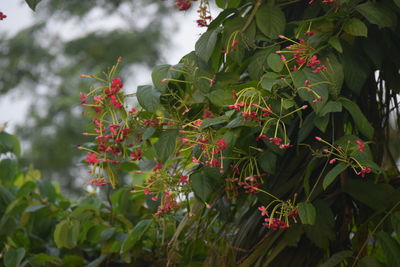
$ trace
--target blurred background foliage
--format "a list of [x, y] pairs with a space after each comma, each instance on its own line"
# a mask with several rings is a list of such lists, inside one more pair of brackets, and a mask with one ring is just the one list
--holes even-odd
[[[167, 43], [164, 35], [168, 28], [167, 15], [169, 11], [166, 4], [158, 0], [94, 0], [86, 1], [74, 0], [68, 1], [55, 0], [40, 2], [36, 11], [33, 25], [23, 29], [14, 36], [9, 36], [0, 40], [0, 94], [4, 95], [11, 90], [19, 90], [20, 96], [32, 99], [27, 120], [16, 128], [16, 133], [27, 146], [26, 152], [21, 160], [22, 164], [32, 164], [43, 172], [45, 178], [58, 180], [65, 191], [76, 195], [79, 186], [74, 185], [78, 179], [71, 179], [78, 176], [83, 172], [77, 168], [81, 154], [75, 147], [85, 141], [81, 131], [86, 123], [79, 109], [78, 93], [88, 87], [87, 81], [78, 77], [83, 73], [99, 73], [112, 65], [119, 56], [123, 56], [124, 64], [123, 76], [135, 80], [134, 66], [148, 68], [160, 60], [161, 50]], [[94, 15], [99, 18], [104, 18], [105, 25], [95, 28], [88, 22]], [[68, 35], [63, 32], [65, 25], [71, 25], [79, 31]], [[113, 23], [107, 24], [113, 18]]]

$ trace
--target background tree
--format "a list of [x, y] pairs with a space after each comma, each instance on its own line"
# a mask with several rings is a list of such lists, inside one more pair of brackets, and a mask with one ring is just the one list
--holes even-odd
[[[19, 90], [24, 97], [33, 99], [27, 120], [15, 130], [28, 146], [28, 150], [25, 154], [25, 159], [42, 170], [45, 177], [60, 181], [65, 189], [77, 189], [73, 179], [82, 173], [76, 166], [79, 161], [79, 153], [75, 147], [84, 141], [80, 132], [86, 122], [82, 121], [76, 98], [82, 90], [88, 86], [85, 80], [80, 79], [78, 75], [95, 70], [105, 70], [120, 56], [124, 56], [124, 62], [131, 66], [123, 70], [126, 74], [130, 73], [133, 81], [135, 75], [132, 71], [139, 66], [144, 67], [154, 65], [161, 56], [160, 50], [166, 42], [163, 34], [167, 31], [165, 15], [167, 11], [165, 4], [157, 0], [149, 1], [44, 1], [39, 3], [32, 25], [13, 36], [1, 40], [0, 57], [1, 72], [0, 77], [0, 93], [4, 94], [11, 90]], [[93, 22], [95, 18], [107, 20], [116, 25], [109, 27], [102, 26], [93, 29]], [[80, 32], [66, 35], [59, 31], [59, 27], [69, 29], [63, 25], [75, 25]], [[27, 1], [34, 9], [39, 1]], [[81, 25], [88, 25], [87, 29]]]

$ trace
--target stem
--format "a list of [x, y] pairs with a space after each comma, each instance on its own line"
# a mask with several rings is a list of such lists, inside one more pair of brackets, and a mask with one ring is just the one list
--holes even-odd
[[257, 0], [257, 2], [256, 2], [254, 7], [246, 22], [246, 23], [241, 30], [242, 33], [249, 27], [253, 20], [257, 12], [259, 7], [261, 6], [262, 2], [261, 0]]

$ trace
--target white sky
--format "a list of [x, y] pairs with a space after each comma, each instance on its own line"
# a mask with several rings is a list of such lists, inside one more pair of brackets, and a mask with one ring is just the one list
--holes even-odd
[[[176, 11], [174, 15], [179, 23], [178, 31], [175, 33], [171, 44], [163, 49], [163, 55], [166, 61], [161, 63], [176, 64], [180, 58], [194, 49], [194, 45], [199, 36], [206, 29], [197, 27], [195, 22], [197, 13], [194, 7], [191, 12], [182, 12]], [[31, 24], [35, 15], [24, 2], [26, 1], [8, 0], [2, 0], [0, 4], [0, 11], [7, 15], [6, 19], [0, 21], [0, 37], [7, 35], [12, 35]], [[9, 122], [6, 131], [13, 132], [15, 125], [23, 123], [27, 115], [27, 110], [31, 101], [27, 98], [20, 97], [20, 92], [11, 92], [6, 95], [0, 95], [0, 124], [4, 122]], [[136, 67], [134, 71], [136, 76], [134, 84], [130, 86], [136, 89], [136, 85], [150, 83], [151, 79], [149, 71], [146, 68]], [[76, 25], [66, 23], [54, 26], [56, 30], [63, 33], [63, 38], [69, 39], [77, 36], [76, 31]], [[109, 19], [106, 22], [107, 27], [118, 27], [120, 22], [116, 19]], [[94, 20], [93, 19], [83, 25], [87, 29], [91, 29], [104, 26], [91, 24]], [[93, 17], [99, 16], [94, 9]], [[217, 14], [214, 10], [213, 15]], [[37, 8], [40, 9], [40, 3]], [[170, 1], [171, 5], [174, 3]]]

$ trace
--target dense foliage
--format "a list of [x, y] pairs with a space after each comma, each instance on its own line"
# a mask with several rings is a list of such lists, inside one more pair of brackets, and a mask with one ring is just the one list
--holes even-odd
[[[154, 265], [219, 266], [399, 266], [400, 203], [398, 157], [392, 130], [398, 127], [398, 97], [400, 82], [400, 43], [399, 26], [400, 2], [394, 1], [325, 0], [321, 1], [216, 1], [222, 12], [209, 23], [208, 1], [176, 0], [175, 4], [181, 11], [200, 4], [200, 26], [209, 27], [196, 43], [195, 51], [183, 57], [178, 64], [156, 66], [152, 74], [153, 85], [138, 86], [136, 96], [139, 107], [132, 105], [119, 72], [124, 63], [122, 59], [104, 74], [81, 76], [93, 80], [94, 87], [80, 95], [85, 116], [91, 118], [92, 124], [84, 134], [89, 142], [78, 148], [87, 152], [84, 162], [89, 165], [92, 178], [86, 183], [105, 192], [105, 202], [87, 200], [71, 205], [60, 199], [51, 207], [63, 210], [52, 222], [55, 249], [36, 250], [29, 247], [29, 242], [19, 243], [7, 231], [7, 243], [4, 247], [4, 262], [11, 255], [28, 255], [28, 261], [40, 252], [67, 262], [71, 251], [79, 251], [81, 265], [96, 258], [106, 266], [118, 263], [133, 266]], [[21, 209], [9, 208], [11, 201], [4, 201], [4, 209], [16, 211], [9, 218], [17, 232], [19, 223], [35, 223], [21, 215], [42, 211], [43, 203], [21, 205]], [[15, 180], [7, 194], [19, 198]], [[1, 221], [8, 220], [6, 212]]]

